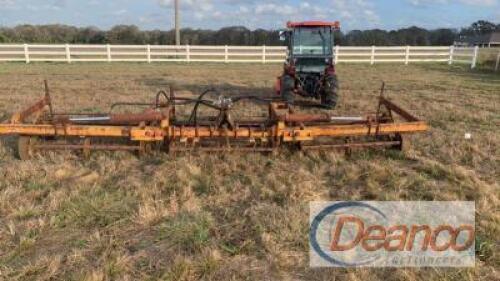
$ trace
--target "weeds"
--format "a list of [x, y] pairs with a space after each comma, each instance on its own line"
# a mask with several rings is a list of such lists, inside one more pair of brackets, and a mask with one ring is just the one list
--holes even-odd
[[165, 241], [173, 246], [178, 247], [189, 253], [195, 253], [201, 251], [210, 241], [210, 232], [213, 225], [213, 220], [208, 214], [204, 213], [196, 214], [180, 213], [175, 217], [160, 225], [158, 231], [157, 240], [161, 241]]

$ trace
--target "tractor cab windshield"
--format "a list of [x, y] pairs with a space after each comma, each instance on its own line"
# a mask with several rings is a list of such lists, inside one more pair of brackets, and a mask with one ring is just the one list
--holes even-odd
[[327, 56], [332, 54], [332, 35], [333, 37], [332, 31], [330, 27], [301, 27], [293, 29], [293, 40], [292, 44], [293, 48], [293, 55], [302, 55], [306, 56], [310, 55], [315, 56]]

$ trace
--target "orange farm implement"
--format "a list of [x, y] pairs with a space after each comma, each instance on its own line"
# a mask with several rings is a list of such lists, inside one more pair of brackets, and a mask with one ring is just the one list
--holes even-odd
[[[144, 153], [153, 150], [162, 150], [166, 152], [185, 151], [206, 151], [225, 152], [229, 151], [272, 152], [284, 147], [303, 150], [310, 149], [320, 149], [327, 150], [340, 149], [348, 151], [355, 148], [382, 147], [401, 149], [403, 144], [402, 135], [426, 131], [428, 128], [427, 124], [384, 97], [382, 89], [376, 113], [361, 117], [349, 117], [326, 114], [307, 114], [296, 112], [295, 107], [274, 99], [267, 99], [255, 96], [221, 97], [214, 99], [204, 98], [210, 91], [206, 91], [197, 98], [189, 98], [177, 97], [172, 87], [169, 92], [159, 91], [153, 103], [118, 103], [113, 105], [109, 113], [101, 114], [83, 114], [57, 113], [53, 108], [47, 82], [45, 82], [45, 97], [23, 111], [15, 114], [5, 123], [0, 124], [0, 136], [7, 135], [19, 136], [18, 143], [19, 158], [28, 159], [38, 152], [49, 150], [73, 150], [80, 151], [86, 156], [96, 150], [115, 151], [120, 150]], [[269, 109], [266, 117], [241, 120], [235, 120], [231, 113], [234, 105], [244, 100], [264, 103]], [[134, 114], [114, 114], [113, 109], [120, 106], [135, 106], [147, 106], [145, 111]], [[182, 120], [175, 111], [182, 106], [194, 106], [190, 116]], [[199, 116], [199, 110], [203, 106], [215, 112], [214, 116], [203, 117]]]

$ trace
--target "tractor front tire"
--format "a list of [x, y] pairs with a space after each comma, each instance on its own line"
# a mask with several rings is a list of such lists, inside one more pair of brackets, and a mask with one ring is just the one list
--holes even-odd
[[295, 102], [294, 101], [295, 79], [291, 76], [286, 74], [281, 77], [281, 83], [280, 94], [283, 100], [289, 104], [293, 104]]
[[338, 101], [338, 83], [337, 76], [335, 75], [330, 75], [326, 77], [325, 76], [324, 83], [323, 92], [321, 96], [321, 101], [322, 105], [329, 109], [335, 109], [336, 106]]

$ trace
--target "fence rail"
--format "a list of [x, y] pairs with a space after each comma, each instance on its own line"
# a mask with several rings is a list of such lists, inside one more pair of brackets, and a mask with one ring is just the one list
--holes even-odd
[[[28, 63], [41, 61], [50, 62], [149, 62], [204, 62], [243, 63], [283, 63], [287, 54], [286, 47], [266, 46], [198, 46], [184, 45], [180, 46], [162, 45], [59, 45], [23, 44], [19, 45], [11, 44], [0, 44], [0, 61], [19, 61]], [[397, 63], [432, 62], [464, 63], [469, 64], [473, 68], [477, 65], [478, 47], [473, 48], [449, 46], [427, 47], [405, 46], [393, 46], [389, 47], [375, 46], [362, 47], [336, 46], [334, 50], [334, 57], [335, 63], [368, 63], [372, 64], [387, 62]]]
[[500, 64], [500, 51], [497, 56], [496, 61], [495, 72], [499, 70]]

